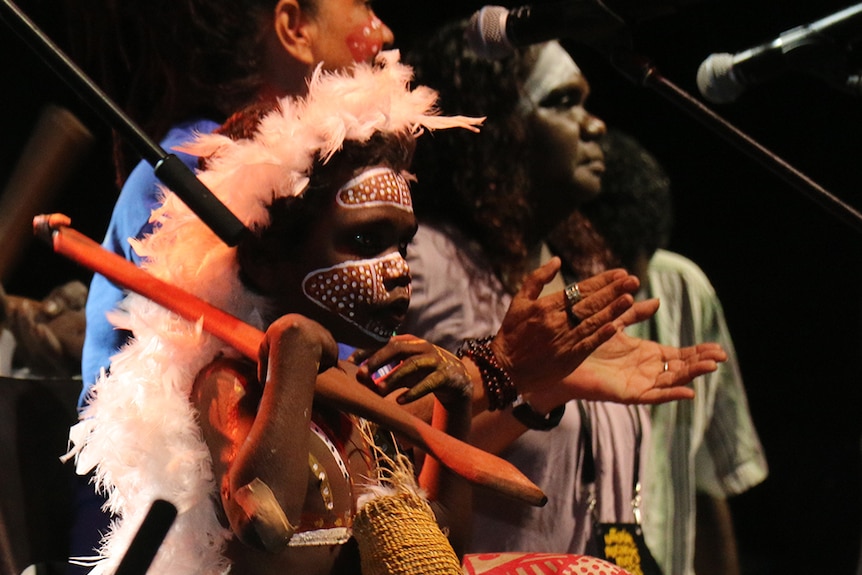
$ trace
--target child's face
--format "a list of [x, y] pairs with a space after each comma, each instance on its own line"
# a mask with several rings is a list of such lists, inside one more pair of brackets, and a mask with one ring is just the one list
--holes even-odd
[[403, 321], [409, 303], [411, 277], [405, 258], [407, 245], [414, 235], [417, 226], [408, 185], [401, 175], [386, 167], [372, 167], [354, 171], [332, 197], [325, 212], [312, 226], [307, 240], [290, 263], [295, 269], [283, 279], [293, 282], [300, 279], [301, 297], [291, 308], [323, 324], [338, 341], [356, 346], [375, 346], [388, 340]]

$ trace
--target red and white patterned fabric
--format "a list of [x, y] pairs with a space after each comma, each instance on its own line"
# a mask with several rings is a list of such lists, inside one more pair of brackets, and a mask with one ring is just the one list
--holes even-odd
[[465, 575], [631, 575], [628, 571], [606, 561], [593, 557], [583, 555], [538, 553], [488, 553], [486, 554], [469, 554], [465, 556], [463, 566]]

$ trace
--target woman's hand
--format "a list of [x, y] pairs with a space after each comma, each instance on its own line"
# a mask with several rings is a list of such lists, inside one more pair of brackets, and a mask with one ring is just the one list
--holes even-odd
[[539, 297], [544, 286], [554, 278], [560, 268], [560, 259], [555, 257], [526, 277], [523, 287], [514, 298], [500, 328], [491, 344], [491, 348], [499, 363], [512, 379], [520, 393], [529, 392], [558, 382], [573, 371], [597, 348], [616, 334], [618, 329], [616, 322], [633, 304], [633, 295], [639, 288], [639, 280], [623, 270], [611, 270], [577, 283], [581, 299], [571, 306], [563, 292]]
[[682, 348], [678, 348], [632, 337], [620, 331], [585, 360], [581, 366], [555, 386], [550, 386], [530, 394], [530, 401], [537, 409], [559, 405], [571, 399], [580, 399], [634, 403], [652, 404], [694, 397], [694, 391], [686, 385], [697, 377], [716, 370], [719, 362], [726, 361], [727, 355], [718, 344], [708, 343]]

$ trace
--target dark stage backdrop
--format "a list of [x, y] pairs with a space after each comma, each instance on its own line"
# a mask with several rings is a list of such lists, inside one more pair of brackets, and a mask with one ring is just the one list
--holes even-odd
[[[862, 429], [860, 360], [862, 356], [862, 236], [809, 199], [719, 138], [651, 90], [628, 81], [594, 50], [571, 41], [569, 45], [593, 85], [590, 107], [611, 125], [634, 134], [662, 161], [673, 179], [677, 220], [671, 248], [696, 260], [711, 278], [723, 302], [745, 376], [752, 411], [771, 465], [770, 479], [733, 502], [745, 574], [855, 573], [862, 521]], [[792, 73], [751, 89], [735, 103], [712, 108], [847, 203], [862, 209], [862, 97], [844, 94], [814, 79]], [[632, 30], [635, 51], [649, 58], [666, 78], [696, 97], [695, 76], [699, 63], [712, 52], [735, 52], [770, 40], [789, 28], [821, 18], [852, 3], [829, 0], [702, 0]], [[5, 182], [43, 104], [57, 101], [80, 113], [98, 138], [95, 150], [65, 187], [55, 209], [70, 214], [79, 230], [101, 239], [116, 192], [113, 188], [106, 131], [5, 28], [0, 28], [0, 60], [5, 79], [0, 98], [5, 113], [4, 134], [0, 141], [0, 181]], [[411, 36], [450, 17], [467, 16], [483, 4], [474, 1], [453, 3], [425, 0], [379, 0], [374, 6], [404, 44]], [[52, 286], [71, 277], [89, 275], [34, 244], [6, 284], [9, 291], [40, 297]], [[32, 0], [20, 3], [59, 38], [63, 23], [52, 0]]]

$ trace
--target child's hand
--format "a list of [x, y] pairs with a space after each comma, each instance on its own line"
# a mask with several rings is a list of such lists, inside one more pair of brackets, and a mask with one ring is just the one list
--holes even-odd
[[274, 321], [267, 330], [260, 348], [258, 367], [259, 381], [265, 382], [271, 366], [275, 363], [296, 371], [299, 363], [313, 360], [317, 362], [316, 372], [321, 372], [336, 365], [338, 358], [338, 346], [330, 332], [317, 322], [299, 314], [287, 314]]
[[[469, 401], [472, 397], [472, 383], [461, 361], [454, 355], [422, 339], [408, 335], [399, 335], [394, 337], [382, 348], [373, 353], [360, 365], [357, 376], [359, 380], [375, 389], [382, 395], [387, 395], [401, 388], [408, 389], [396, 399], [401, 404], [412, 402], [432, 392], [443, 405], [454, 405], [461, 402]], [[383, 374], [379, 377], [375, 376], [376, 371]], [[391, 366], [391, 371], [385, 371]]]

